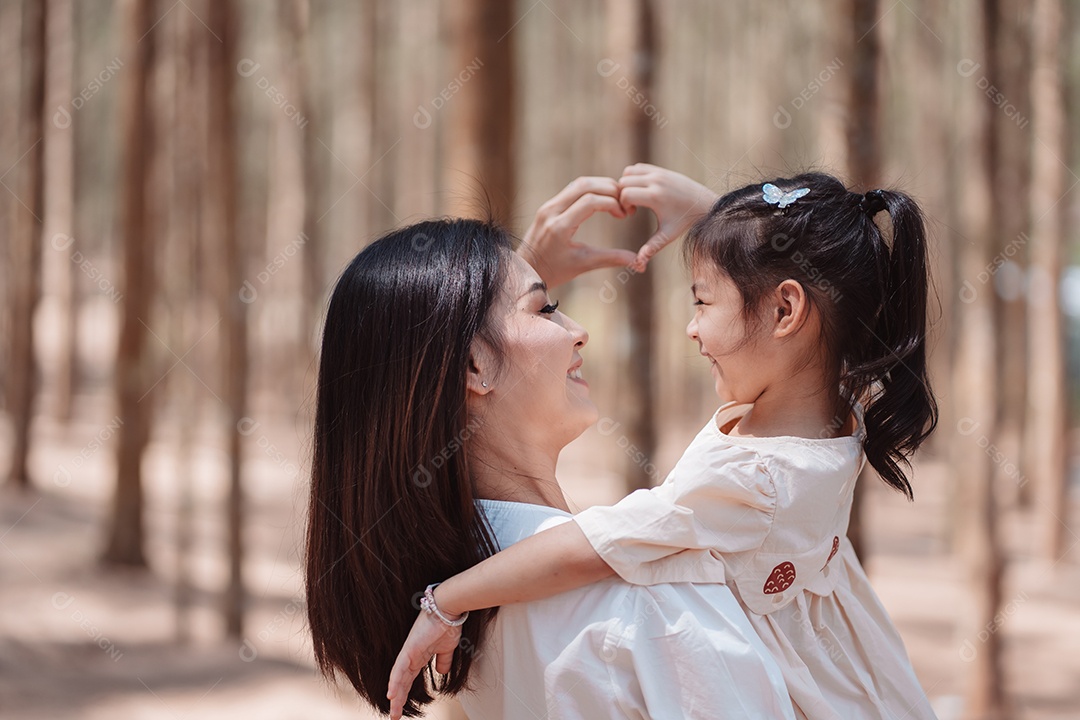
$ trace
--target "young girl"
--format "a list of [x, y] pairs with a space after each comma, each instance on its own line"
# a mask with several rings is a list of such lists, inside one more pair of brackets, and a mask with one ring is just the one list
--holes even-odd
[[[919, 208], [907, 195], [892, 191], [850, 192], [835, 177], [813, 173], [745, 187], [723, 196], [690, 231], [684, 250], [692, 275], [696, 311], [686, 331], [710, 363], [718, 394], [731, 398], [697, 436], [662, 485], [633, 493], [614, 506], [588, 508], [566, 524], [538, 533], [427, 591], [421, 612], [391, 674], [389, 693], [393, 717], [417, 674], [436, 656], [436, 667], [448, 666], [459, 636], [451, 623], [467, 611], [543, 598], [615, 574], [632, 583], [727, 583], [781, 667], [797, 713], [806, 718], [932, 718], [933, 711], [913, 672], [901, 640], [875, 594], [846, 537], [854, 484], [867, 459], [886, 483], [912, 497], [904, 466], [934, 428], [937, 412], [926, 369], [926, 311], [928, 288], [924, 226]], [[874, 218], [882, 210], [891, 217], [891, 243], [887, 243]]]

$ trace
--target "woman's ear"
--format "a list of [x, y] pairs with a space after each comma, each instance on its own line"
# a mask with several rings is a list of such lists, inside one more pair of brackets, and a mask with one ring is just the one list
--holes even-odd
[[492, 353], [485, 343], [476, 340], [470, 352], [469, 370], [467, 374], [467, 391], [479, 395], [485, 395], [492, 391], [494, 380], [494, 358]]
[[789, 337], [799, 330], [806, 322], [809, 315], [809, 299], [801, 283], [791, 279], [787, 279], [780, 283], [775, 290], [774, 327], [774, 336], [778, 338]]

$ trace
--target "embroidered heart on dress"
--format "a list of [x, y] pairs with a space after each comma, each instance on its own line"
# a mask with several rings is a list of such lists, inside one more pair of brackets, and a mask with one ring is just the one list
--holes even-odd
[[796, 574], [795, 566], [790, 561], [786, 561], [776, 566], [770, 574], [763, 587], [763, 594], [774, 594], [782, 592], [791, 586], [795, 580]]
[[826, 561], [825, 566], [827, 566], [830, 561], [836, 554], [838, 550], [840, 541], [838, 536], [834, 536], [832, 544], [832, 548], [830, 553]]

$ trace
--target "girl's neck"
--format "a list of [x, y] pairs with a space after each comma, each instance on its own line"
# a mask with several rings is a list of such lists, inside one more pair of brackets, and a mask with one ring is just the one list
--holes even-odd
[[787, 436], [817, 439], [839, 437], [846, 426], [850, 409], [842, 399], [839, 390], [839, 383], [824, 381], [819, 374], [815, 379], [803, 373], [798, 373], [783, 381], [767, 388], [753, 401], [753, 406], [729, 433], [738, 436], [768, 437]]

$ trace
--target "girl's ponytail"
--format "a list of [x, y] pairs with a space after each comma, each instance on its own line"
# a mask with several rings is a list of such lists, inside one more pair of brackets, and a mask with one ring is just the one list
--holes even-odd
[[864, 447], [869, 462], [886, 482], [911, 498], [912, 490], [902, 466], [909, 466], [909, 457], [932, 432], [937, 423], [938, 408], [930, 387], [927, 364], [927, 301], [929, 285], [925, 227], [921, 211], [910, 197], [900, 192], [876, 190], [867, 193], [860, 206], [871, 220], [877, 209], [886, 209], [892, 220], [892, 248], [887, 248], [879, 230], [871, 229], [872, 242], [881, 243], [884, 257], [884, 291], [880, 309], [861, 363], [848, 373], [862, 380], [855, 385], [872, 388], [865, 417], [866, 436]]

